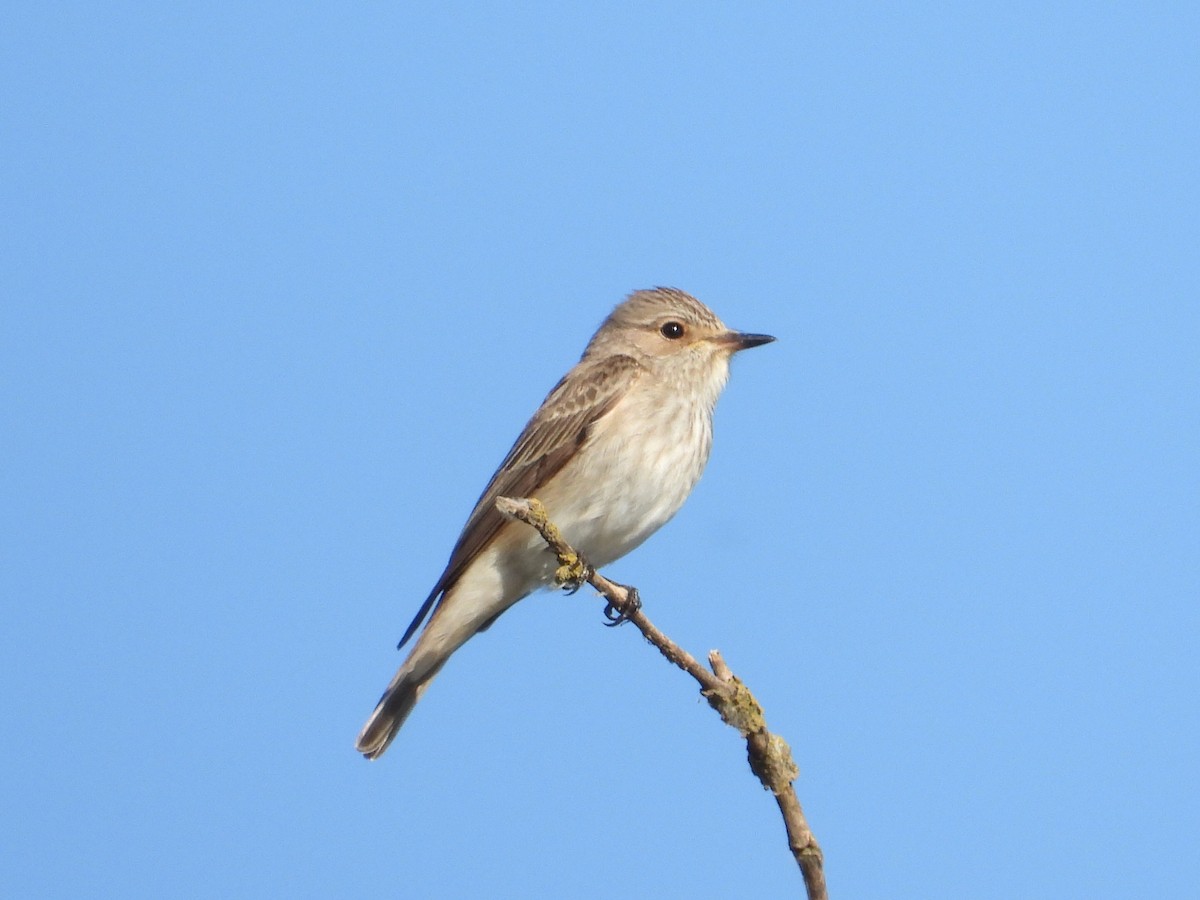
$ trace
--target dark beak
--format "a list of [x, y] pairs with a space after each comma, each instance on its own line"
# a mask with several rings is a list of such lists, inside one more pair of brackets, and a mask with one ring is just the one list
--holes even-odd
[[764, 334], [729, 332], [717, 339], [720, 343], [730, 348], [732, 352], [736, 352], [770, 343], [777, 339], [773, 336]]

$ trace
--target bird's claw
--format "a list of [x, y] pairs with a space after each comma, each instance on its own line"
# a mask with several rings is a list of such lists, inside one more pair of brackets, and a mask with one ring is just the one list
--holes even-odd
[[607, 603], [603, 614], [608, 621], [604, 623], [607, 627], [615, 627], [629, 621], [629, 617], [641, 609], [642, 605], [638, 591], [633, 587], [626, 587], [627, 592], [624, 612], [617, 608], [611, 601]]
[[569, 559], [559, 566], [555, 573], [556, 584], [565, 590], [568, 595], [576, 593], [594, 574], [594, 569], [581, 554], [576, 553], [573, 558]]

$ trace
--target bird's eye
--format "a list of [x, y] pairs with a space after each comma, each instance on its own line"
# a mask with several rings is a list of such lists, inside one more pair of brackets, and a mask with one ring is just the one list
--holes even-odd
[[669, 321], [660, 326], [660, 333], [665, 337], [672, 340], [678, 339], [684, 335], [685, 329], [683, 325], [676, 321]]

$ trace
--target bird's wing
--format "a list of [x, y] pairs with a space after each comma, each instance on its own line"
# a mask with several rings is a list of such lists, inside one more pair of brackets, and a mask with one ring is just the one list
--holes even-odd
[[414, 635], [442, 595], [449, 590], [475, 558], [487, 547], [507, 520], [495, 508], [495, 500], [501, 496], [517, 498], [533, 497], [574, 455], [586, 440], [594, 423], [609, 412], [645, 369], [633, 358], [619, 355], [573, 368], [550, 393], [518, 438], [476, 504], [456, 544], [446, 568], [399, 643], [400, 648]]

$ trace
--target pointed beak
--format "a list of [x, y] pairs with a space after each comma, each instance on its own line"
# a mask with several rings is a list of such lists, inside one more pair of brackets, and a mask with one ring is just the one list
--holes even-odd
[[763, 334], [735, 332], [731, 331], [716, 338], [716, 343], [727, 348], [732, 352], [737, 352], [769, 343], [777, 340], [774, 336]]

